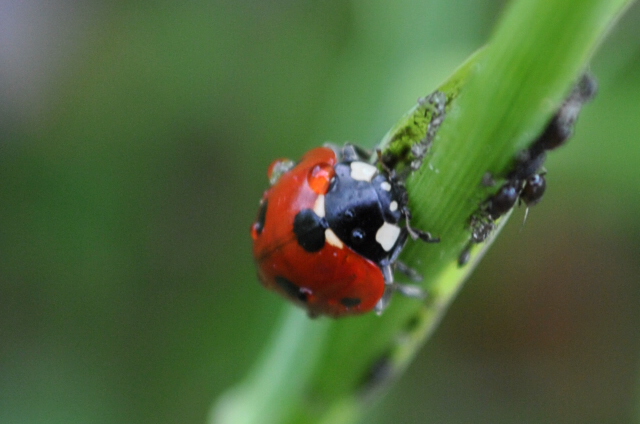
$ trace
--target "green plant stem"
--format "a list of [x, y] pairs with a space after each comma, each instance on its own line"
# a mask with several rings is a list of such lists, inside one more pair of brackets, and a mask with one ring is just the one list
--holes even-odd
[[330, 324], [330, 320], [309, 320], [303, 311], [287, 304], [286, 310], [277, 326], [272, 340], [244, 382], [220, 399], [212, 417], [212, 422], [240, 424], [263, 423], [280, 423], [290, 416], [293, 408], [304, 400], [302, 395], [309, 378], [310, 372], [319, 359]]
[[[519, 0], [510, 5], [486, 49], [461, 68], [440, 88], [448, 97], [447, 117], [422, 167], [408, 179], [414, 227], [428, 230], [443, 240], [438, 245], [413, 243], [404, 251], [402, 260], [422, 273], [430, 297], [424, 302], [396, 297], [381, 318], [372, 314], [350, 319], [309, 321], [301, 315], [288, 312], [272, 344], [254, 370], [241, 385], [220, 400], [214, 417], [226, 417], [212, 421], [221, 424], [250, 423], [353, 423], [361, 416], [364, 404], [401, 373], [430, 334], [488, 244], [474, 248], [469, 266], [459, 267], [456, 261], [469, 239], [469, 218], [494, 189], [480, 184], [486, 171], [499, 178], [505, 176], [517, 153], [535, 138], [576, 81], [607, 31], [632, 0]], [[415, 143], [424, 138], [430, 114], [418, 105], [396, 125], [383, 141], [384, 148], [392, 150], [403, 142]]]

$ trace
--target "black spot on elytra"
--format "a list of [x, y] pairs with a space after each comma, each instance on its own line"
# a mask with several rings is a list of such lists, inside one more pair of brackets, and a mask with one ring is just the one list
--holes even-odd
[[265, 199], [260, 205], [260, 206], [256, 223], [254, 224], [254, 228], [259, 236], [262, 232], [265, 226], [267, 207], [268, 202]]
[[275, 280], [279, 287], [282, 288], [287, 295], [292, 298], [306, 303], [308, 299], [307, 293], [303, 291], [300, 287], [286, 278], [281, 276], [276, 276]]
[[296, 235], [299, 244], [308, 252], [316, 252], [322, 249], [325, 243], [325, 230], [327, 227], [326, 221], [321, 218], [311, 209], [304, 209], [297, 214], [294, 220], [294, 226], [293, 230]]
[[340, 300], [340, 302], [343, 306], [348, 307], [353, 307], [357, 306], [361, 303], [361, 299], [359, 298], [351, 298], [345, 297]]

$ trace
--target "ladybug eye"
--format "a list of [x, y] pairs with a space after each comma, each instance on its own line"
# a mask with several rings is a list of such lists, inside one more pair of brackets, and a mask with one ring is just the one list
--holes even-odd
[[365, 237], [365, 233], [362, 229], [358, 228], [357, 228], [352, 231], [351, 235], [351, 239], [354, 244], [358, 244], [364, 241]]
[[344, 212], [344, 219], [351, 221], [355, 218], [355, 211], [352, 209], [346, 209]]
[[314, 192], [322, 195], [327, 193], [329, 189], [331, 182], [335, 175], [335, 171], [333, 166], [329, 164], [321, 163], [322, 164], [315, 165], [309, 172], [307, 179], [309, 185]]

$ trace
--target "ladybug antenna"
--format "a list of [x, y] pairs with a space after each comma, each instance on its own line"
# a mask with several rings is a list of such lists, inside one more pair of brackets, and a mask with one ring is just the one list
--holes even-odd
[[395, 267], [397, 271], [403, 274], [413, 281], [418, 282], [422, 281], [423, 277], [421, 274], [420, 274], [415, 270], [404, 263], [405, 262], [398, 261], [395, 262]]

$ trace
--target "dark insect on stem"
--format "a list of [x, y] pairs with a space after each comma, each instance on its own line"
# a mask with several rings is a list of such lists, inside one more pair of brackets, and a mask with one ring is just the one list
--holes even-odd
[[[594, 97], [597, 91], [597, 82], [591, 74], [585, 73], [539, 136], [534, 140], [530, 146], [519, 153], [515, 159], [511, 171], [507, 173], [505, 183], [492, 195], [482, 202], [478, 210], [470, 219], [471, 236], [459, 257], [458, 262], [460, 266], [464, 265], [470, 260], [470, 252], [473, 245], [483, 242], [490, 236], [496, 226], [495, 221], [509, 212], [518, 204], [524, 203], [528, 207], [535, 205], [541, 200], [546, 189], [546, 173], [543, 168], [547, 152], [564, 145], [573, 134], [576, 121], [583, 106]], [[484, 185], [491, 185], [494, 180], [493, 175], [487, 174], [483, 179]]]

